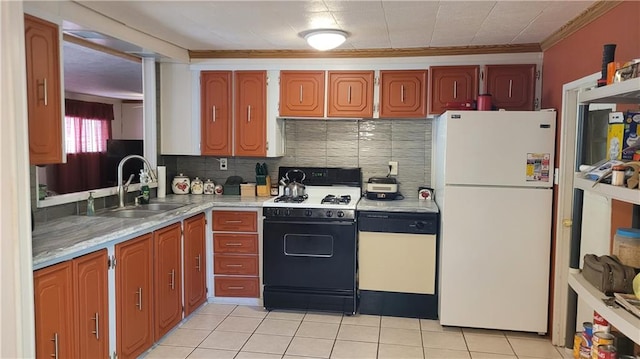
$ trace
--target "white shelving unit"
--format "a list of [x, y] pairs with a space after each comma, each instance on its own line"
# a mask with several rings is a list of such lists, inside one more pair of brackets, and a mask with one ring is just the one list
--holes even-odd
[[[609, 323], [634, 342], [640, 345], [640, 319], [623, 308], [614, 308], [606, 305], [602, 299], [607, 297], [604, 293], [600, 292], [585, 279], [581, 273], [575, 273], [576, 269], [572, 269], [568, 279], [568, 284], [576, 293], [579, 297], [606, 319]], [[640, 104], [640, 77], [626, 81], [592, 89], [578, 94], [578, 100], [579, 104], [601, 103], [622, 104]], [[576, 173], [574, 177], [574, 188], [587, 192], [596, 193], [603, 196], [636, 205], [640, 205], [640, 189], [632, 189], [600, 183], [596, 185], [594, 181], [582, 178], [580, 173]], [[575, 208], [574, 211], [580, 211], [582, 208]]]
[[582, 299], [609, 322], [612, 326], [616, 327], [619, 331], [637, 344], [640, 344], [640, 319], [621, 307], [615, 308], [606, 305], [602, 299], [607, 298], [605, 294], [599, 291], [594, 287], [579, 273], [571, 273], [569, 276], [569, 284], [579, 296]]

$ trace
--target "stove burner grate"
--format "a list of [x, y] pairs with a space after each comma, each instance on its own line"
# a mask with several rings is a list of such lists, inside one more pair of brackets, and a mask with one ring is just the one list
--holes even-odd
[[351, 196], [349, 195], [336, 196], [331, 194], [329, 194], [322, 199], [321, 204], [326, 204], [324, 203], [333, 204], [349, 204], [351, 200]]
[[279, 203], [279, 202], [290, 203], [302, 203], [309, 197], [306, 194], [302, 196], [289, 196], [283, 195], [278, 197], [274, 199], [274, 202]]

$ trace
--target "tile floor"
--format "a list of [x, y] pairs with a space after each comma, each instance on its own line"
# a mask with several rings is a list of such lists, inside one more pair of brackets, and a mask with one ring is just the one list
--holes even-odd
[[420, 358], [427, 359], [447, 359], [451, 358], [480, 359], [536, 358], [553, 359], [571, 358], [570, 351], [553, 346], [547, 338], [528, 333], [472, 329], [440, 326], [438, 321], [419, 319], [364, 315], [346, 316], [330, 313], [279, 311], [268, 312], [261, 307], [241, 306], [222, 304], [206, 304], [170, 333], [144, 355], [144, 359], [159, 358], [196, 358], [275, 359], [334, 358], [355, 359], [359, 358], [402, 359]]

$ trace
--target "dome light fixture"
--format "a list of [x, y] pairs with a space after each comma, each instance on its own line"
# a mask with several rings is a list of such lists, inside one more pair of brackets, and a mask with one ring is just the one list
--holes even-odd
[[330, 50], [335, 48], [341, 45], [347, 39], [348, 33], [344, 31], [340, 30], [330, 29], [318, 29], [306, 31], [300, 34], [306, 40], [309, 45], [317, 50], [322, 51]]

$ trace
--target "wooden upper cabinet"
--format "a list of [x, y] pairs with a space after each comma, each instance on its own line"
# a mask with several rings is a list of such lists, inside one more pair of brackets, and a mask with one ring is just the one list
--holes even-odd
[[280, 103], [279, 110], [280, 116], [293, 116], [324, 117], [325, 84], [325, 71], [288, 71], [284, 70], [280, 72]]
[[232, 71], [202, 71], [201, 77], [201, 155], [213, 155], [228, 156], [232, 154]]
[[204, 213], [184, 220], [184, 279], [185, 317], [189, 315], [206, 300], [206, 267], [205, 244], [205, 218]]
[[327, 108], [327, 117], [358, 117], [369, 118], [373, 116], [374, 71], [328, 71], [329, 93]]
[[116, 245], [115, 250], [117, 262], [116, 269], [116, 342], [118, 358], [136, 358], [150, 347], [153, 343], [153, 296], [152, 289], [153, 267], [153, 255], [152, 234], [147, 234]]
[[182, 236], [180, 223], [179, 222], [154, 232], [153, 236], [154, 252], [154, 304], [155, 314], [154, 318], [155, 328], [155, 340], [159, 339], [181, 321], [182, 317], [182, 271], [181, 252]]
[[74, 275], [77, 279], [74, 291], [77, 302], [76, 309], [77, 316], [76, 323], [78, 358], [109, 358], [109, 340], [108, 283], [107, 250], [101, 250], [72, 260]]
[[536, 64], [525, 64], [523, 65], [486, 65], [486, 93], [491, 94], [493, 106], [498, 109], [530, 111], [534, 110], [535, 86], [535, 80]]
[[447, 102], [463, 102], [476, 99], [478, 94], [479, 74], [479, 66], [474, 65], [472, 66], [438, 66], [430, 67], [430, 97], [429, 114], [440, 114], [446, 111], [445, 106]]
[[235, 76], [235, 156], [260, 157], [266, 157], [266, 71], [236, 71]]
[[63, 159], [62, 112], [60, 72], [60, 48], [58, 27], [54, 24], [25, 14], [25, 38], [27, 85], [28, 122], [30, 163], [35, 165], [61, 163]]
[[36, 358], [68, 358], [77, 357], [74, 348], [75, 336], [73, 323], [74, 319], [73, 281], [72, 262], [67, 261], [34, 272], [35, 324]]
[[391, 70], [380, 72], [381, 83], [380, 92], [380, 118], [419, 118], [426, 117], [427, 89], [427, 70]]

